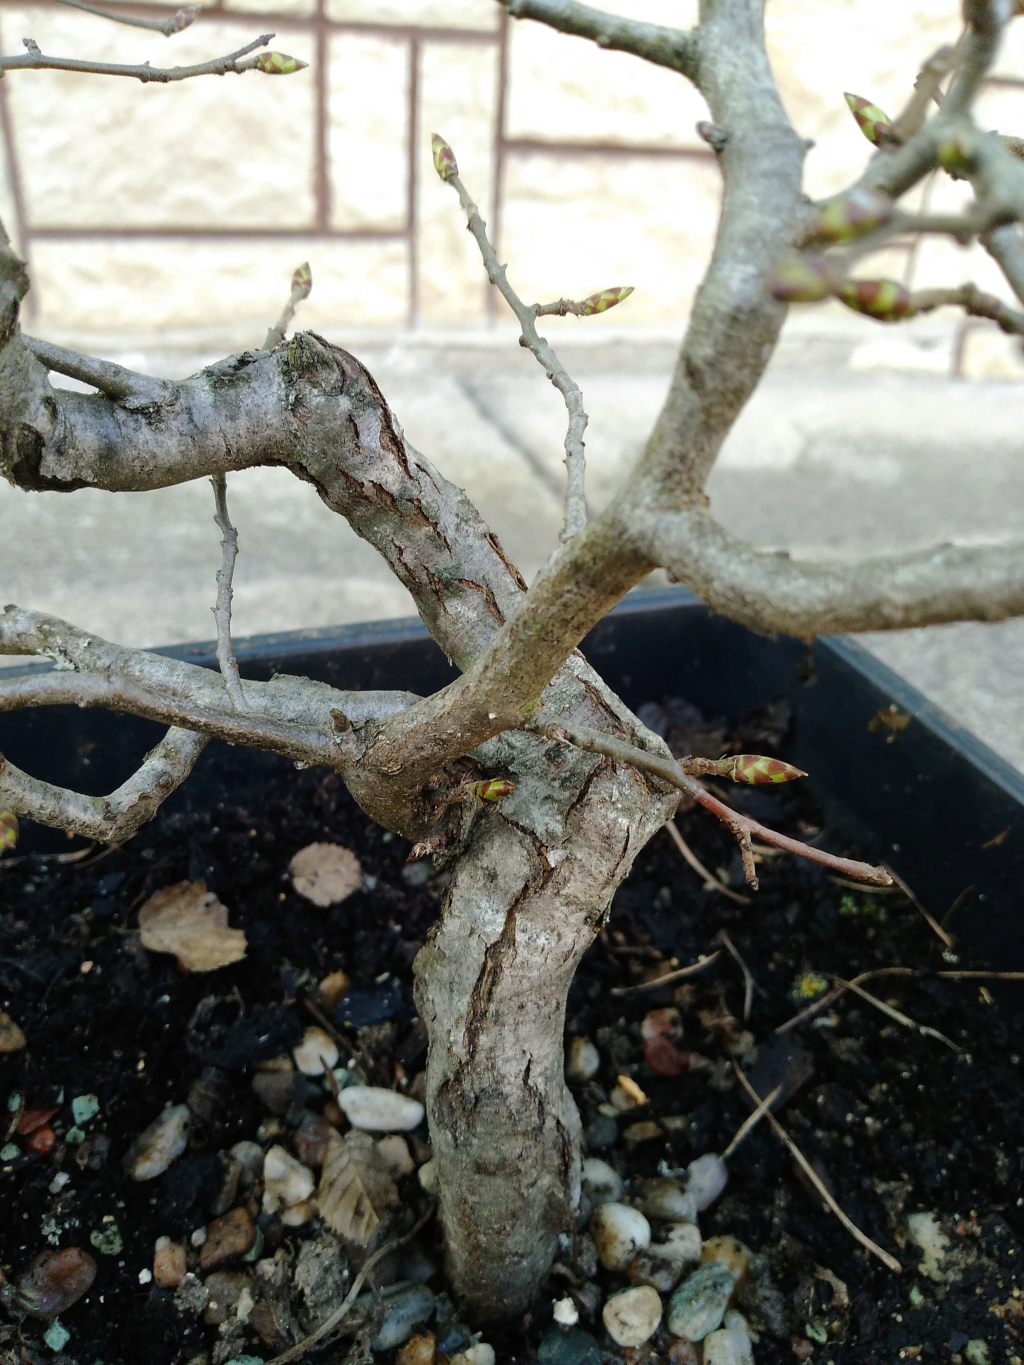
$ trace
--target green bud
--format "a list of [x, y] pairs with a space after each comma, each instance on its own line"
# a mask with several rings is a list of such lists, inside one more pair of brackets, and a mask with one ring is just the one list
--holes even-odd
[[856, 189], [823, 204], [808, 230], [808, 237], [823, 242], [834, 243], [853, 239], [882, 225], [891, 217], [894, 209], [893, 201], [888, 196], [862, 189]]
[[477, 801], [496, 804], [515, 791], [515, 785], [507, 779], [491, 779], [475, 783], [472, 789], [473, 796]]
[[889, 280], [849, 280], [841, 286], [837, 292], [841, 301], [851, 309], [883, 322], [901, 321], [914, 315], [916, 309], [910, 294], [902, 284]]
[[610, 287], [583, 300], [580, 306], [580, 316], [590, 316], [604, 312], [620, 303], [634, 291], [632, 286]]
[[858, 126], [869, 141], [876, 146], [900, 141], [888, 117], [880, 108], [864, 98], [847, 92], [845, 98]]
[[806, 255], [794, 255], [787, 258], [776, 267], [769, 284], [769, 290], [773, 297], [784, 303], [816, 302], [829, 296], [833, 291], [833, 284], [825, 261], [821, 257]]
[[442, 181], [446, 182], [458, 175], [458, 168], [454, 153], [449, 145], [440, 135], [434, 133], [431, 142], [434, 168]]
[[0, 854], [7, 850], [12, 850], [16, 847], [19, 836], [19, 822], [17, 816], [9, 810], [0, 810]]
[[308, 63], [279, 52], [261, 53], [255, 63], [255, 68], [268, 75], [290, 74], [307, 67]]

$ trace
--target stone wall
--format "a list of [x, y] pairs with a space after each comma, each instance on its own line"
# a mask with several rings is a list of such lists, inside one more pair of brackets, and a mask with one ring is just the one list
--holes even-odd
[[[337, 335], [380, 328], [465, 328], [485, 323], [494, 306], [454, 197], [429, 167], [429, 133], [440, 130], [455, 147], [463, 175], [496, 230], [513, 279], [527, 297], [556, 297], [629, 282], [637, 292], [617, 313], [587, 324], [594, 329], [680, 324], [709, 255], [719, 202], [718, 167], [694, 129], [707, 110], [689, 84], [672, 73], [526, 23], [508, 23], [494, 0], [217, 0], [191, 29], [170, 40], [50, 4], [5, 3], [0, 10], [3, 49], [16, 50], [27, 35], [49, 53], [181, 65], [233, 50], [267, 28], [277, 32], [273, 46], [311, 62], [308, 70], [290, 77], [206, 78], [167, 86], [57, 72], [16, 72], [0, 85], [0, 214], [31, 259], [33, 282], [31, 325], [46, 335], [92, 345], [252, 345], [279, 309], [293, 266], [308, 258], [316, 282], [302, 322]], [[856, 172], [869, 150], [845, 107], [843, 90], [855, 90], [896, 111], [929, 51], [958, 34], [958, 0], [769, 0], [766, 14], [771, 54], [788, 110], [813, 147], [808, 157], [807, 186], [814, 195], [837, 191]], [[982, 103], [982, 118], [1019, 135], [1024, 128], [1024, 27], [1021, 20]], [[1001, 288], [984, 253], [924, 241], [910, 265], [916, 283], [959, 282]], [[677, 25], [692, 22], [693, 0], [611, 0], [619, 11]], [[942, 178], [929, 189], [935, 208], [957, 202], [963, 189]], [[1016, 352], [986, 331], [984, 345], [1014, 372]], [[906, 252], [893, 254], [879, 266], [903, 276]]]

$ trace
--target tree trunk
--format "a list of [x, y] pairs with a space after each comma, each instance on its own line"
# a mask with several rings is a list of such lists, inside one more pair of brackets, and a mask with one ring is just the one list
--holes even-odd
[[[553, 1258], [558, 1234], [570, 1229], [579, 1198], [580, 1120], [564, 1081], [563, 1034], [567, 993], [577, 964], [599, 929], [614, 893], [644, 843], [674, 809], [677, 798], [652, 791], [641, 774], [560, 744], [508, 733], [485, 746], [488, 767], [512, 775], [517, 792], [480, 818], [455, 870], [442, 914], [415, 963], [417, 1006], [428, 1032], [427, 1110], [439, 1178], [440, 1215], [444, 1230], [450, 1283], [464, 1311], [478, 1322], [513, 1316], [526, 1310]], [[638, 723], [577, 655], [550, 691], [575, 692], [571, 712], [634, 734]]]

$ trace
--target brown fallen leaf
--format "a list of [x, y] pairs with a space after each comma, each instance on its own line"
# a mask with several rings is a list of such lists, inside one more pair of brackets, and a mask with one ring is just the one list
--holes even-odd
[[342, 1138], [334, 1134], [327, 1145], [316, 1202], [324, 1221], [344, 1240], [354, 1246], [365, 1249], [388, 1208], [399, 1201], [398, 1189], [371, 1135], [359, 1130], [351, 1130]]
[[228, 910], [206, 886], [204, 881], [184, 881], [155, 892], [140, 909], [139, 920], [142, 944], [151, 951], [173, 953], [183, 969], [196, 972], [212, 971], [245, 958], [247, 945], [244, 931], [228, 928]]
[[290, 871], [294, 888], [301, 895], [319, 907], [325, 907], [339, 903], [360, 887], [362, 879], [361, 865], [353, 852], [342, 845], [320, 842], [307, 845], [296, 853], [290, 863]]
[[0, 1054], [11, 1053], [25, 1048], [27, 1044], [26, 1035], [18, 1024], [5, 1012], [0, 1012]]

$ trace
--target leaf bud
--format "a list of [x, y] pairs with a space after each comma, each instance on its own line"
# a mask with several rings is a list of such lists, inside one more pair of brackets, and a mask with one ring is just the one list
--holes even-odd
[[294, 272], [291, 281], [291, 295], [296, 302], [301, 301], [309, 297], [312, 287], [312, 277], [309, 262], [301, 264]]
[[19, 822], [17, 816], [9, 810], [0, 810], [0, 853], [6, 850], [13, 850], [17, 845], [19, 834]]
[[892, 216], [894, 205], [892, 199], [886, 195], [863, 189], [854, 189], [848, 193], [836, 197], [822, 204], [818, 213], [808, 229], [808, 237], [819, 241], [833, 243], [845, 241], [857, 237], [882, 225]]
[[970, 140], [963, 136], [952, 136], [939, 145], [936, 154], [937, 163], [955, 179], [964, 178], [968, 172], [974, 159], [974, 149]]
[[846, 92], [845, 99], [859, 127], [864, 135], [873, 145], [878, 146], [900, 141], [887, 115], [876, 105], [862, 97]]
[[763, 755], [742, 754], [736, 756], [731, 760], [732, 768], [730, 775], [733, 781], [753, 785], [760, 785], [786, 782], [807, 776], [806, 772], [784, 761]]
[[479, 802], [496, 803], [515, 792], [515, 785], [507, 779], [491, 779], [480, 781], [472, 786], [472, 796]]
[[902, 284], [889, 280], [868, 280], [859, 279], [846, 281], [838, 290], [838, 297], [849, 308], [882, 322], [897, 322], [913, 316], [916, 309], [910, 294]]
[[201, 6], [195, 5], [179, 9], [171, 18], [169, 26], [171, 33], [178, 33], [191, 26], [201, 11]]
[[816, 302], [830, 295], [834, 287], [826, 262], [821, 257], [796, 254], [781, 261], [773, 273], [769, 285], [770, 292], [774, 298], [785, 303]]
[[448, 143], [439, 135], [435, 133], [432, 137], [431, 142], [434, 168], [442, 181], [446, 182], [458, 175], [458, 168], [454, 153]]
[[291, 74], [307, 67], [307, 63], [283, 53], [273, 52], [260, 53], [256, 60], [255, 67], [262, 72], [269, 75]]
[[633, 286], [621, 286], [608, 288], [585, 298], [580, 305], [580, 316], [590, 316], [604, 312], [620, 303], [633, 292]]

